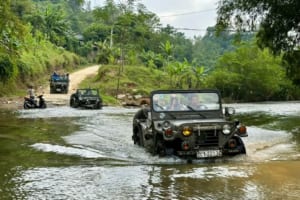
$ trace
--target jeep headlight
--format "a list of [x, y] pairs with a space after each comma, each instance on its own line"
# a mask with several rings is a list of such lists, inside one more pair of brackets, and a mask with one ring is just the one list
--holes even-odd
[[171, 123], [168, 121], [164, 121], [163, 124], [162, 124], [164, 129], [167, 129], [171, 127]]
[[230, 132], [230, 126], [227, 124], [226, 123], [223, 127], [223, 131], [222, 129], [223, 134], [227, 135], [230, 134], [231, 130]]
[[183, 127], [182, 134], [187, 137], [191, 135], [192, 135], [192, 128], [188, 127]]

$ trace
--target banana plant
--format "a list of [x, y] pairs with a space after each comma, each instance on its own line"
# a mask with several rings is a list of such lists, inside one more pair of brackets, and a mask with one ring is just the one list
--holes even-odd
[[169, 40], [168, 40], [164, 43], [160, 43], [160, 48], [164, 53], [166, 57], [165, 56], [166, 60], [166, 66], [168, 66], [171, 58], [172, 58], [172, 54], [174, 46], [173, 46]]

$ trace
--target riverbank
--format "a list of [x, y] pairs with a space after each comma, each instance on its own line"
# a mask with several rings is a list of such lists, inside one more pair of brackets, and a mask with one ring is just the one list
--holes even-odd
[[15, 110], [22, 109], [23, 107], [24, 97], [3, 97], [1, 98], [0, 99], [0, 109]]

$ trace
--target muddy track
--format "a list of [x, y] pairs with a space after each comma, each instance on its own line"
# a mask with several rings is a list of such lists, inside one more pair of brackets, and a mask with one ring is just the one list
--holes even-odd
[[79, 84], [85, 79], [91, 76], [93, 76], [97, 74], [99, 67], [99, 65], [95, 65], [95, 66], [88, 67], [75, 72], [69, 75], [70, 79], [69, 91], [68, 94], [50, 94], [50, 88], [49, 84], [47, 85], [43, 92], [44, 92], [44, 97], [48, 105], [68, 105], [69, 101], [70, 95], [75, 92], [75, 91], [78, 87]]

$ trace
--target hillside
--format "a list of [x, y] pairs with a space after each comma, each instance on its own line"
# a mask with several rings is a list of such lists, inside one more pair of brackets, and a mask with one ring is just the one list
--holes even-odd
[[115, 98], [117, 97], [121, 98], [125, 95], [138, 96], [148, 96], [151, 91], [157, 89], [166, 89], [170, 88], [169, 83], [170, 79], [164, 71], [158, 70], [150, 68], [139, 66], [124, 66], [123, 69], [117, 65], [105, 65], [100, 67], [98, 73], [95, 77], [84, 80], [80, 85], [82, 87], [86, 87], [99, 88], [105, 103], [112, 104], [117, 104], [121, 103]]

